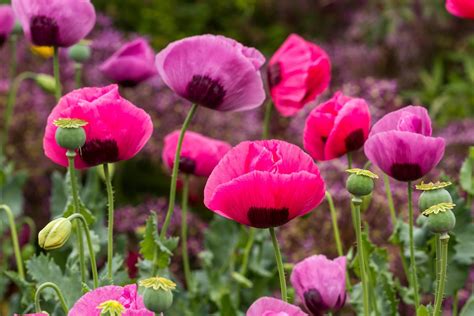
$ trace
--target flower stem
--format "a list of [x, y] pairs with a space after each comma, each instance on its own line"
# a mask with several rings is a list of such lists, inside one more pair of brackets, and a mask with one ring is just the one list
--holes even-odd
[[269, 229], [274, 249], [277, 266], [279, 275], [280, 284], [281, 292], [281, 296], [283, 301], [288, 302], [287, 291], [286, 281], [282, 257], [278, 242], [276, 235], [275, 230], [273, 227], [269, 228]]
[[74, 67], [75, 71], [75, 83], [76, 89], [78, 89], [82, 87], [82, 75], [83, 65], [80, 63], [75, 63]]
[[111, 180], [111, 175], [110, 175], [108, 163], [103, 164], [105, 180], [107, 194], [108, 208], [108, 237], [107, 260], [107, 276], [110, 281], [113, 282], [112, 270], [113, 268], [112, 264], [113, 262], [113, 240], [114, 218], [114, 198], [112, 185]]
[[5, 111], [4, 118], [4, 124], [2, 133], [1, 137], [0, 152], [0, 156], [4, 156], [6, 151], [5, 150], [6, 145], [8, 141], [9, 136], [9, 132], [12, 116], [14, 111], [14, 107], [16, 102], [16, 97], [18, 93], [19, 88], [22, 82], [27, 79], [35, 79], [36, 74], [29, 72], [23, 72], [13, 79], [12, 85], [8, 95]]
[[418, 286], [417, 273], [415, 255], [414, 236], [414, 218], [412, 198], [412, 186], [411, 182], [408, 182], [408, 199], [409, 221], [409, 234], [410, 256], [410, 260], [411, 272], [410, 270], [412, 284], [411, 285], [414, 291], [415, 308], [417, 311], [419, 304], [419, 299]]
[[388, 205], [390, 212], [392, 223], [392, 224], [394, 227], [397, 221], [393, 199], [393, 198], [390, 185], [390, 181], [389, 177], [385, 174], [384, 175], [384, 182], [386, 194]]
[[176, 188], [177, 184], [179, 167], [179, 163], [181, 152], [182, 145], [184, 138], [185, 133], [198, 107], [198, 104], [193, 104], [184, 122], [180, 133], [176, 150], [174, 162], [172, 171], [172, 175], [170, 187], [169, 203], [167, 212], [160, 236], [161, 238], [165, 238], [167, 234], [167, 230], [169, 226], [172, 214], [174, 210], [176, 194]]
[[40, 285], [37, 289], [35, 293], [35, 305], [36, 313], [41, 313], [42, 311], [40, 304], [40, 294], [43, 289], [48, 288], [52, 288], [56, 293], [59, 299], [62, 308], [67, 315], [69, 311], [63, 295], [61, 291], [58, 286], [54, 283], [50, 282], [45, 282]]
[[240, 269], [240, 273], [244, 276], [246, 275], [248, 267], [249, 257], [253, 246], [254, 240], [255, 242], [256, 229], [252, 227], [249, 227], [248, 232], [248, 237], [247, 242], [245, 246], [243, 255], [242, 264]]
[[265, 106], [265, 110], [263, 124], [262, 139], [268, 139], [270, 131], [270, 124], [272, 109], [273, 105], [271, 100], [270, 100], [266, 102]]
[[76, 213], [72, 215], [67, 218], [71, 221], [75, 219], [79, 219], [83, 226], [86, 236], [87, 244], [88, 246], [90, 259], [91, 267], [93, 278], [94, 289], [98, 287], [98, 276], [96, 260], [92, 242], [88, 225], [86, 220], [82, 214]]
[[55, 80], [56, 85], [55, 86], [55, 93], [56, 101], [60, 101], [58, 100], [60, 99], [62, 94], [61, 89], [60, 75], [59, 66], [60, 68], [59, 61], [59, 49], [58, 47], [54, 47], [53, 64], [53, 69]]
[[[80, 213], [80, 207], [76, 176], [74, 160], [76, 155], [75, 151], [69, 149], [66, 153], [69, 162], [68, 166], [70, 179], [71, 190], [73, 201], [74, 209], [75, 213]], [[79, 225], [75, 224], [74, 227], [75, 232], [78, 242], [78, 247], [80, 266], [81, 276], [82, 282], [86, 282], [86, 273], [84, 252], [84, 248], [81, 229]]]
[[458, 315], [458, 311], [459, 299], [458, 292], [457, 290], [454, 294], [453, 298], [452, 307], [452, 316], [456, 316]]
[[358, 253], [360, 273], [362, 282], [363, 295], [364, 315], [366, 316], [370, 315], [369, 300], [369, 287], [367, 274], [366, 269], [366, 261], [364, 249], [364, 245], [362, 239], [362, 231], [360, 213], [360, 207], [362, 203], [362, 199], [354, 196], [352, 199], [352, 204], [355, 211], [354, 211], [356, 227], [356, 233], [358, 249]]
[[10, 69], [10, 79], [13, 80], [13, 79], [16, 75], [17, 69], [17, 48], [18, 36], [15, 34], [14, 34], [10, 36], [10, 47], [11, 51], [10, 52], [11, 56]]
[[187, 215], [188, 207], [189, 185], [189, 177], [186, 175], [184, 178], [183, 187], [181, 209], [182, 219], [181, 224], [181, 228], [182, 254], [186, 286], [188, 290], [193, 291], [194, 288], [193, 283], [190, 267], [188, 251], [187, 240]]
[[333, 229], [334, 233], [334, 237], [336, 244], [338, 255], [339, 256], [343, 256], [343, 250], [340, 238], [340, 235], [338, 225], [337, 213], [336, 213], [332, 197], [329, 191], [326, 191], [325, 194], [330, 210], [332, 222]]
[[4, 209], [7, 214], [10, 228], [14, 252], [16, 261], [17, 269], [19, 277], [24, 281], [25, 277], [22, 258], [21, 255], [16, 227], [13, 214], [9, 206], [2, 204], [1, 206], [0, 204], [0, 209]]
[[437, 290], [435, 299], [434, 316], [441, 315], [441, 309], [444, 295], [446, 278], [447, 268], [448, 250], [449, 236], [446, 232], [437, 237], [440, 239], [441, 246], [440, 249], [441, 250], [440, 257], [440, 262], [439, 281], [437, 285]]

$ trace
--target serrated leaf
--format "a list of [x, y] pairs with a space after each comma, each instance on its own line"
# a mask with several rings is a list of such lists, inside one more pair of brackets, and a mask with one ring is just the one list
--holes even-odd
[[472, 195], [474, 195], [474, 161], [472, 158], [468, 157], [464, 161], [460, 170], [460, 183], [463, 190]]
[[463, 308], [460, 313], [460, 316], [470, 316], [474, 315], [474, 295], [471, 295], [471, 296], [465, 304]]
[[[92, 225], [95, 221], [95, 217], [91, 212], [84, 204], [79, 198], [79, 213], [83, 215], [88, 225]], [[74, 214], [75, 210], [74, 204], [71, 198], [69, 198], [67, 203], [62, 216], [67, 217], [72, 216], [70, 215]]]
[[153, 260], [155, 253], [156, 245], [155, 240], [158, 238], [157, 217], [155, 212], [151, 212], [146, 222], [146, 226], [144, 236], [140, 244], [140, 253], [144, 259], [149, 260]]
[[[9, 164], [3, 171], [5, 178], [4, 185], [0, 187], [0, 204], [4, 204], [8, 205], [11, 209], [15, 218], [22, 212], [24, 200], [23, 195], [23, 187], [27, 179], [27, 175], [26, 171], [13, 172], [13, 166]], [[3, 213], [0, 216], [0, 223], [5, 224], [7, 223], [6, 217]]]
[[420, 305], [417, 310], [416, 312], [416, 316], [429, 316], [431, 315], [431, 311], [430, 310], [427, 306], [421, 305]]

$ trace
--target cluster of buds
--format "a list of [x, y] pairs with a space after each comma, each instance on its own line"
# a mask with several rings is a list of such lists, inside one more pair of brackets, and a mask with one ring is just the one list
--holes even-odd
[[423, 215], [427, 217], [426, 225], [431, 232], [443, 234], [447, 233], [455, 227], [456, 219], [452, 210], [454, 209], [455, 205], [449, 192], [445, 188], [452, 184], [449, 182], [423, 183], [416, 186], [416, 189], [423, 191], [419, 199], [419, 208]]

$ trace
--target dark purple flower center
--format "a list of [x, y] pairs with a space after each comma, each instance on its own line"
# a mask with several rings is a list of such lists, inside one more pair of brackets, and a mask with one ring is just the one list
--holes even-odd
[[94, 139], [86, 142], [80, 149], [79, 153], [83, 161], [90, 166], [93, 166], [105, 163], [111, 163], [119, 161], [119, 150], [116, 141], [112, 139], [101, 140], [99, 139]]
[[339, 295], [335, 305], [334, 308], [334, 310], [338, 310], [345, 306], [346, 297], [347, 297], [345, 293], [344, 293], [340, 295]]
[[186, 88], [186, 94], [188, 99], [193, 102], [198, 104], [212, 109], [216, 109], [220, 105], [221, 105], [226, 94], [226, 92], [221, 84], [216, 80], [212, 79], [208, 76], [194, 75], [192, 79], [188, 84]]
[[304, 292], [303, 297], [304, 295], [304, 301], [305, 305], [309, 312], [310, 312], [314, 315], [323, 315], [324, 312], [330, 309], [330, 305], [329, 307], [324, 301], [320, 293], [317, 289], [312, 288]]
[[394, 179], [401, 181], [413, 181], [421, 178], [423, 175], [421, 167], [418, 164], [414, 163], [396, 163], [391, 166], [390, 171], [391, 174]]
[[189, 174], [193, 174], [195, 170], [196, 166], [196, 164], [194, 160], [190, 158], [186, 157], [180, 157], [179, 166], [179, 170], [184, 173]]
[[0, 34], [0, 47], [2, 47], [4, 43], [5, 43], [7, 38], [6, 35], [2, 34]]
[[364, 133], [363, 129], [357, 129], [348, 135], [345, 139], [345, 145], [348, 152], [354, 151], [359, 149], [360, 148], [364, 145]]
[[42, 16], [33, 16], [30, 22], [30, 29], [32, 41], [35, 45], [42, 46], [58, 46], [59, 36], [59, 28], [56, 21], [50, 17]]
[[131, 88], [135, 87], [140, 83], [134, 80], [123, 80], [117, 83], [119, 84], [119, 85], [123, 87]]
[[249, 221], [253, 227], [260, 228], [267, 228], [281, 226], [289, 221], [289, 208], [279, 208], [281, 209], [258, 207], [251, 207], [248, 211], [247, 216]]
[[327, 136], [323, 136], [322, 135], [321, 140], [323, 143], [323, 144], [327, 144], [326, 143], [328, 139], [328, 137]]
[[272, 88], [278, 84], [281, 80], [281, 66], [279, 62], [276, 63], [268, 66], [267, 74], [268, 78], [268, 83], [270, 88]]

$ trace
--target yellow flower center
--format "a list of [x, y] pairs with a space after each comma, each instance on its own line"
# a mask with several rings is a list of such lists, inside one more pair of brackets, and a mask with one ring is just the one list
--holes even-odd
[[449, 210], [452, 210], [456, 205], [453, 203], [441, 203], [434, 205], [422, 212], [422, 213], [424, 216], [428, 216], [432, 214], [437, 214], [441, 212], [445, 212]]
[[82, 127], [87, 125], [89, 123], [85, 121], [80, 119], [72, 118], [61, 118], [56, 120], [52, 123], [56, 126], [62, 128], [66, 128], [73, 129]]
[[121, 316], [125, 310], [125, 307], [119, 302], [115, 300], [110, 300], [103, 302], [99, 305], [96, 307], [101, 310], [100, 316]]
[[54, 48], [49, 46], [31, 46], [30, 48], [33, 53], [45, 59], [48, 59], [52, 57], [54, 53]]
[[154, 288], [152, 289], [157, 290], [161, 289], [166, 291], [170, 290], [174, 290], [176, 288], [176, 284], [172, 281], [166, 278], [162, 277], [153, 277], [151, 278], [146, 279], [139, 281], [139, 285], [146, 288]]
[[436, 183], [430, 182], [428, 183], [424, 183], [423, 180], [420, 184], [416, 185], [416, 189], [418, 190], [425, 191], [435, 190], [439, 189], [444, 188], [452, 184], [451, 182], [443, 182], [437, 181]]
[[348, 169], [345, 171], [351, 174], [354, 174], [368, 177], [373, 179], [377, 179], [379, 178], [378, 175], [375, 174], [368, 170], [356, 168], [351, 168], [353, 169]]

